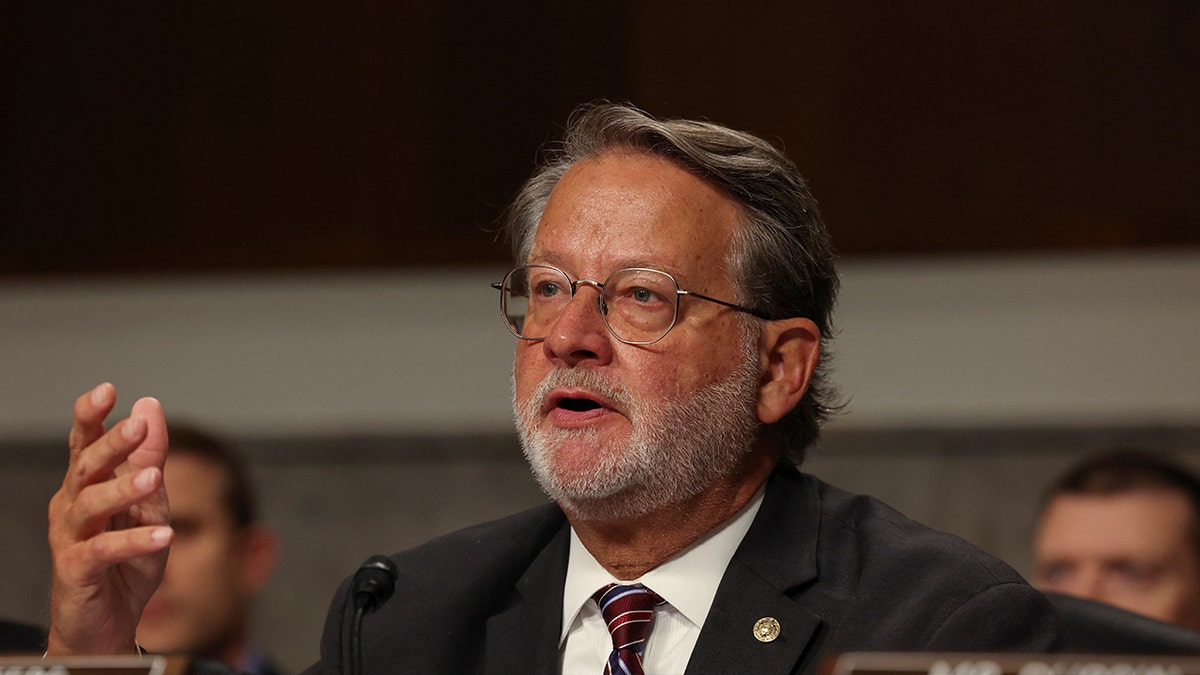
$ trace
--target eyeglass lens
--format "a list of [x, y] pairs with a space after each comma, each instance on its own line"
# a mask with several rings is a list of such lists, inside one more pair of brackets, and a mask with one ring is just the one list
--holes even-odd
[[[629, 342], [652, 342], [662, 337], [675, 323], [678, 300], [678, 286], [674, 279], [665, 273], [647, 269], [633, 268], [617, 271], [601, 284], [587, 280], [575, 282], [576, 292], [584, 292], [583, 286], [600, 286], [600, 310], [609, 329], [618, 339]], [[511, 271], [503, 283], [502, 305], [505, 317], [514, 333], [526, 339], [540, 339], [546, 337], [551, 327], [560, 317], [573, 296], [571, 280], [561, 270], [546, 266], [528, 266]]]

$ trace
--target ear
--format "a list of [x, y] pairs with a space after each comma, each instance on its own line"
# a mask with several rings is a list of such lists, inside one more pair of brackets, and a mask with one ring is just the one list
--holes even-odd
[[760, 338], [760, 355], [763, 372], [759, 388], [757, 415], [760, 422], [770, 424], [777, 422], [797, 406], [807, 389], [820, 355], [820, 332], [813, 321], [803, 318], [791, 318], [767, 322]]
[[245, 528], [244, 548], [242, 555], [241, 583], [243, 592], [248, 596], [256, 595], [269, 581], [275, 569], [279, 554], [279, 540], [273, 533], [258, 525], [251, 525]]

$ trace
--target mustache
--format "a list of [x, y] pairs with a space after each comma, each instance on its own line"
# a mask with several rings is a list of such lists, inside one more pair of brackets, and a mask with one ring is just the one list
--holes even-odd
[[578, 388], [594, 392], [626, 410], [630, 409], [634, 399], [633, 395], [623, 386], [594, 371], [574, 369], [557, 369], [550, 372], [539, 384], [533, 398], [540, 407], [544, 406], [552, 391], [558, 388]]

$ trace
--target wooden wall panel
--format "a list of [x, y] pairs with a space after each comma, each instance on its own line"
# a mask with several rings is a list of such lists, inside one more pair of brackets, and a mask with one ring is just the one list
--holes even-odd
[[[1200, 119], [1200, 40], [1200, 5], [1184, 2], [943, 3], [807, 2], [764, 7], [750, 3], [731, 11], [715, 0], [674, 1], [638, 4], [634, 64], [637, 97], [672, 115], [701, 115], [782, 139], [812, 184], [839, 247], [845, 253], [910, 253], [1190, 245], [1200, 244], [1200, 193], [1200, 135], [1193, 120]], [[668, 33], [678, 38], [668, 47], [660, 37]]]
[[489, 229], [531, 166], [536, 152], [579, 102], [599, 98], [633, 101], [659, 115], [700, 115], [782, 140], [809, 176], [843, 254], [914, 253], [1200, 245], [1196, 119], [1200, 118], [1200, 6], [1187, 1], [1015, 3], [880, 3], [817, 1], [730, 5], [712, 0], [584, 5], [538, 2], [463, 6], [431, 0], [356, 3], [60, 3], [19, 0], [0, 8], [0, 216], [7, 244], [0, 250], [0, 275], [372, 267], [496, 262], [507, 257]]

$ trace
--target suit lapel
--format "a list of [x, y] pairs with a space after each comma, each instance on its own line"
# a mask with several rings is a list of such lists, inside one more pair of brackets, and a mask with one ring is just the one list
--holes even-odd
[[527, 673], [534, 674], [557, 673], [562, 610], [562, 596], [565, 580], [569, 547], [569, 527], [564, 520], [564, 524], [518, 580], [508, 600], [500, 610], [487, 620], [483, 660], [483, 672], [496, 674]]
[[[820, 515], [820, 499], [813, 481], [806, 479], [794, 467], [781, 467], [773, 473], [761, 508], [723, 576], [711, 609], [688, 665], [687, 674], [750, 672], [790, 673], [812, 658], [813, 650], [806, 650], [820, 629], [823, 621], [793, 600], [793, 594], [817, 578], [816, 547]], [[779, 630], [778, 638], [763, 642], [755, 634], [755, 625], [761, 619], [773, 619]]]

